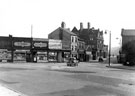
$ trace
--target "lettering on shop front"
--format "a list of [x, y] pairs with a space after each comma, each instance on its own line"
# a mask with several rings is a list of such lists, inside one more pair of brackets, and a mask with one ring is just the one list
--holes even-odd
[[47, 47], [47, 43], [43, 43], [41, 42], [39, 43], [34, 43], [34, 46], [37, 47]]
[[23, 42], [14, 42], [15, 47], [16, 46], [27, 47], [31, 45], [29, 42], [25, 42], [21, 41]]

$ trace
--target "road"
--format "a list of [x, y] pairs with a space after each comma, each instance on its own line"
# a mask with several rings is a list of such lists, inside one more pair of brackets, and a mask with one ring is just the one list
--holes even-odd
[[92, 63], [86, 63], [82, 62], [78, 64], [80, 65], [79, 66], [73, 67], [67, 67], [65, 63], [12, 63], [0, 63], [0, 84], [1, 84], [11, 89], [24, 94], [28, 96], [135, 96], [135, 71], [131, 70], [126, 70], [106, 67], [106, 64]]

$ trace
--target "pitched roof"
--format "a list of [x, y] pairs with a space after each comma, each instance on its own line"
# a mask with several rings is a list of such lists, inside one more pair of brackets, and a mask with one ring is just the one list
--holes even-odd
[[121, 35], [124, 36], [135, 36], [135, 29], [122, 29]]
[[61, 29], [68, 33], [72, 35], [76, 35], [76, 34], [67, 29], [59, 27], [59, 29]]

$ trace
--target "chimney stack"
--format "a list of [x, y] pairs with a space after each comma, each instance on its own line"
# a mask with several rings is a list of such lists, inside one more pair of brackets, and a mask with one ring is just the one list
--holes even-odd
[[81, 21], [80, 26], [80, 30], [83, 30], [83, 23]]
[[88, 27], [88, 31], [90, 28], [90, 22], [88, 22], [88, 26], [87, 24]]
[[62, 28], [65, 28], [66, 26], [65, 22], [62, 22], [61, 25]]

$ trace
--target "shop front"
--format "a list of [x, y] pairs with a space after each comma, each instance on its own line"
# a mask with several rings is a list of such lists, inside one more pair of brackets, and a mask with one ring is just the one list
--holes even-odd
[[11, 61], [11, 51], [9, 51], [6, 49], [0, 49], [0, 62], [6, 62]]
[[68, 61], [70, 56], [71, 56], [71, 45], [70, 41], [62, 41], [62, 53], [63, 61], [66, 62]]
[[28, 58], [30, 59], [29, 54], [30, 54], [30, 50], [16, 50], [15, 49], [14, 54], [13, 60], [16, 61], [28, 62], [29, 61]]
[[30, 62], [31, 60], [31, 51], [30, 53], [31, 45], [31, 41], [32, 43], [31, 38], [24, 38], [14, 37], [13, 40], [13, 50], [14, 48], [13, 55], [13, 60], [14, 62], [18, 61], [25, 62]]
[[83, 50], [79, 50], [78, 53], [79, 57], [78, 55], [79, 59], [79, 61], [84, 61], [85, 59], [85, 51]]
[[37, 38], [33, 38], [32, 52], [33, 58], [33, 62], [48, 62], [48, 40], [47, 39]]
[[11, 42], [12, 42], [9, 37], [5, 37], [1, 36], [0, 39], [0, 62], [11, 62], [12, 60], [11, 61], [12, 57], [11, 52], [12, 47]]
[[49, 61], [58, 62], [63, 62], [62, 53], [62, 41], [60, 40], [49, 39], [49, 42], [48, 46], [49, 44], [48, 58]]

